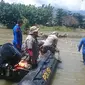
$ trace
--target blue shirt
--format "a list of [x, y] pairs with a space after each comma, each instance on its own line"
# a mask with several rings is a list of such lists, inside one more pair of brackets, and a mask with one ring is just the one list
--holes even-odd
[[78, 49], [78, 51], [80, 51], [82, 47], [82, 53], [85, 54], [85, 38], [82, 38], [82, 39], [79, 44]]
[[22, 42], [22, 32], [19, 25], [17, 24], [16, 24], [13, 29], [13, 34], [14, 36], [13, 43], [17, 45], [20, 45], [21, 48]]

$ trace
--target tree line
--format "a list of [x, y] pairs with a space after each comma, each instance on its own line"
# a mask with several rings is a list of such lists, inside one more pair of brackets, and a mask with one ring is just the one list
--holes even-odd
[[9, 28], [13, 28], [13, 27], [17, 21], [18, 19], [22, 19], [24, 23], [24, 27], [26, 28], [32, 25], [36, 24], [48, 26], [64, 26], [75, 27], [73, 28], [78, 27], [83, 28], [85, 27], [85, 23], [84, 20], [85, 16], [78, 13], [73, 13], [70, 11], [69, 11], [62, 9], [58, 8], [60, 9], [54, 7], [49, 4], [50, 5], [44, 5], [37, 7], [36, 7], [33, 5], [16, 4], [12, 4], [6, 3], [2, 0], [0, 3], [0, 23], [1, 23], [8, 27]]

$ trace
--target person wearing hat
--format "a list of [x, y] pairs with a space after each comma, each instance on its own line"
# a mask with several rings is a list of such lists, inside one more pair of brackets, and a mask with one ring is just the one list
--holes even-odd
[[18, 20], [16, 25], [15, 25], [13, 29], [13, 33], [14, 37], [13, 42], [14, 47], [18, 49], [18, 51], [22, 52], [21, 51], [22, 41], [22, 32], [20, 27], [22, 26], [23, 22], [22, 20]]
[[32, 68], [36, 68], [37, 66], [37, 59], [39, 54], [38, 43], [37, 39], [38, 35], [38, 32], [39, 28], [35, 26], [31, 26], [33, 27], [30, 27], [29, 33], [27, 37], [26, 38], [25, 42], [24, 43], [26, 52], [28, 53], [30, 57], [29, 56], [29, 61], [28, 61], [32, 66]]
[[[44, 43], [41, 47], [42, 53], [46, 53], [49, 49], [52, 53], [55, 53], [57, 45], [58, 39], [56, 35], [58, 34], [55, 32], [53, 32], [49, 35], [48, 36], [44, 42]], [[58, 48], [57, 51], [59, 51]]]
[[49, 37], [45, 38], [47, 39], [42, 42], [44, 43], [41, 47], [41, 51], [40, 49], [41, 53], [40, 52], [41, 55], [40, 56], [48, 52], [48, 50], [52, 52], [54, 55], [56, 51], [58, 54], [58, 60], [57, 58], [58, 62], [62, 63], [60, 62], [62, 62], [60, 56], [60, 52], [58, 48], [57, 47], [58, 37], [57, 36], [57, 32], [53, 31], [55, 32], [53, 32], [49, 35], [47, 36]]

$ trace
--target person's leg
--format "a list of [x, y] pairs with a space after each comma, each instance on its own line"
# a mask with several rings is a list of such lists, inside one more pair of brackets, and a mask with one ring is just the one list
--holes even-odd
[[20, 48], [17, 48], [17, 46], [14, 42], [13, 45], [20, 53], [21, 51], [21, 45]]
[[43, 46], [42, 51], [42, 53], [45, 53], [43, 54], [47, 53], [48, 49], [49, 51], [49, 46]]
[[55, 50], [56, 51], [54, 46], [49, 46], [49, 50], [54, 54], [55, 54]]
[[33, 64], [31, 62], [32, 60], [30, 55], [29, 60], [27, 60], [29, 64]]
[[83, 61], [85, 65], [85, 54], [83, 54]]
[[16, 49], [17, 48], [15, 43], [13, 43], [13, 45]]
[[35, 69], [37, 66], [37, 58], [32, 56], [31, 65], [32, 63], [32, 69]]

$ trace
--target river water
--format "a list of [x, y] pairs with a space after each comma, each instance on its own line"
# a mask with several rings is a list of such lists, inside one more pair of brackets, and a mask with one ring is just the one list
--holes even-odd
[[[61, 65], [60, 63], [56, 72], [56, 74], [53, 80], [52, 85], [85, 85], [85, 65], [82, 65], [84, 64], [80, 61], [82, 61], [82, 57], [81, 52], [80, 54], [77, 50], [77, 46], [79, 43], [80, 39], [79, 38], [75, 39], [77, 38], [61, 38], [60, 40], [59, 38], [58, 46], [61, 52], [60, 51], [61, 60], [62, 58], [62, 62]], [[0, 85], [16, 85], [12, 83], [4, 80], [0, 80]]]
[[78, 51], [77, 47], [79, 43], [80, 39], [70, 38], [63, 38], [65, 39], [60, 39], [58, 45], [59, 43], [59, 48], [61, 52], [61, 54], [62, 64], [59, 65], [59, 69], [57, 71], [54, 79], [52, 85], [85, 85], [85, 65], [82, 65], [84, 64], [80, 61], [82, 61], [82, 57], [81, 53], [78, 52], [77, 49]]

